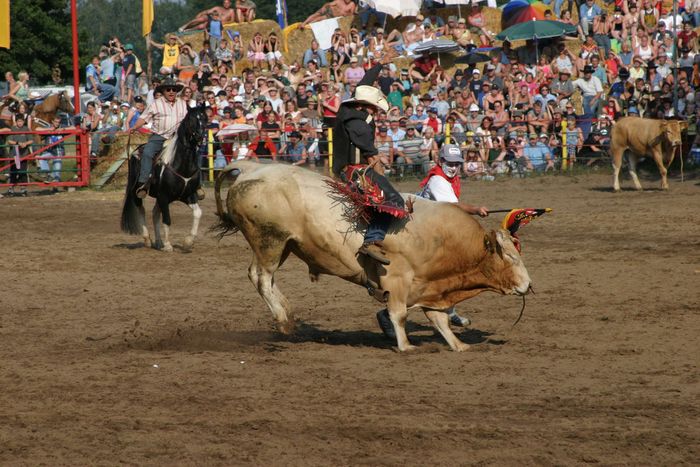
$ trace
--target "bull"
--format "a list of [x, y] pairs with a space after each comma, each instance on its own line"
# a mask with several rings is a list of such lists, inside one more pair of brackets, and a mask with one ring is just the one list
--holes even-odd
[[[450, 328], [446, 310], [458, 303], [486, 291], [491, 291], [506, 295], [525, 295], [530, 289], [530, 278], [510, 235], [505, 229], [485, 231], [477, 221], [452, 204], [419, 199], [414, 200], [412, 219], [396, 220], [383, 245], [392, 264], [384, 266], [356, 253], [364, 238], [344, 216], [344, 207], [329, 196], [329, 188], [320, 174], [298, 167], [240, 161], [228, 165], [217, 178], [215, 194], [220, 233], [241, 231], [254, 253], [247, 275], [271, 311], [283, 333], [293, 330], [289, 303], [274, 281], [274, 274], [291, 252], [307, 264], [311, 281], [317, 280], [320, 274], [332, 275], [365, 287], [386, 303], [400, 351], [412, 349], [405, 331], [405, 323], [409, 307], [420, 307], [454, 352], [470, 348], [458, 339]], [[221, 195], [221, 185], [226, 178], [232, 182], [224, 205]]]
[[677, 148], [681, 146], [682, 140], [682, 131], [688, 127], [688, 121], [644, 119], [637, 117], [624, 117], [617, 121], [612, 128], [611, 145], [611, 153], [614, 172], [613, 179], [613, 187], [616, 192], [620, 191], [619, 176], [623, 156], [626, 150], [630, 150], [629, 163], [629, 171], [636, 189], [642, 190], [636, 171], [636, 167], [639, 157], [651, 154], [659, 170], [661, 177], [661, 189], [668, 190], [667, 172], [673, 160]]

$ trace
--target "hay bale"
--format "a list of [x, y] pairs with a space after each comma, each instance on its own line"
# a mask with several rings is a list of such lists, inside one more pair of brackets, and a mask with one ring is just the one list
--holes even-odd
[[[148, 134], [136, 133], [131, 135], [131, 138], [129, 142], [129, 135], [125, 134], [121, 134], [117, 135], [112, 143], [103, 152], [104, 155], [99, 158], [96, 165], [91, 172], [91, 180], [98, 180], [108, 169], [115, 161], [127, 155], [127, 149], [132, 152], [138, 146], [147, 142], [148, 138]], [[128, 172], [128, 164], [124, 163], [118, 171], [114, 174], [110, 180], [103, 188], [108, 186], [113, 188], [117, 188], [125, 186], [127, 182]]]

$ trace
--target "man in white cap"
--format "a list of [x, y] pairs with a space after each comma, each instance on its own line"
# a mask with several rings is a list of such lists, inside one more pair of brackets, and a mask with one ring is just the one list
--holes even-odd
[[[467, 214], [476, 215], [483, 217], [488, 216], [489, 212], [485, 206], [478, 206], [460, 202], [461, 183], [459, 175], [460, 169], [464, 163], [459, 146], [452, 144], [444, 144], [440, 151], [439, 164], [432, 168], [420, 185], [422, 189], [418, 196], [436, 201], [454, 203]], [[384, 334], [391, 339], [395, 339], [393, 325], [389, 317], [387, 309], [383, 309], [377, 313], [377, 320]], [[470, 320], [457, 314], [453, 306], [448, 310], [451, 324], [462, 327], [470, 324]]]
[[363, 174], [383, 192], [384, 198], [381, 206], [372, 206], [372, 217], [367, 228], [362, 246], [357, 252], [385, 265], [391, 264], [385, 255], [382, 242], [394, 217], [400, 217], [406, 214], [404, 200], [400, 194], [383, 175], [385, 166], [389, 165], [390, 161], [380, 156], [375, 144], [375, 124], [373, 117], [378, 110], [389, 111], [389, 106], [386, 98], [380, 90], [372, 85], [376, 80], [383, 66], [382, 62], [371, 68], [358, 83], [353, 97], [341, 104], [337, 113], [334, 131], [334, 143], [333, 174], [342, 179], [347, 179], [346, 168], [367, 164]]

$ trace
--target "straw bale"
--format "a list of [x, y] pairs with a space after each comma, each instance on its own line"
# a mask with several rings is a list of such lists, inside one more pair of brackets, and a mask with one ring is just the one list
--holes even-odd
[[[128, 151], [133, 152], [139, 145], [147, 143], [148, 135], [140, 133], [133, 133], [129, 142], [129, 137], [126, 133], [117, 135], [111, 144], [101, 154], [96, 165], [92, 171], [92, 180], [96, 181], [108, 170], [112, 163], [126, 155], [127, 145], [129, 145]], [[119, 169], [104, 186], [121, 187], [126, 185], [128, 174], [128, 164], [125, 162]]]

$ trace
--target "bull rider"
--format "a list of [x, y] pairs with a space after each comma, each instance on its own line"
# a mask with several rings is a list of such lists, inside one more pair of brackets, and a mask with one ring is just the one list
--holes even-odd
[[369, 204], [371, 215], [362, 246], [357, 252], [385, 265], [391, 264], [385, 254], [382, 243], [393, 219], [405, 217], [407, 213], [404, 201], [400, 194], [384, 176], [384, 171], [391, 161], [379, 155], [375, 143], [375, 124], [373, 117], [379, 109], [388, 111], [389, 107], [386, 97], [374, 84], [384, 64], [379, 63], [367, 71], [356, 87], [353, 97], [341, 103], [336, 118], [334, 130], [334, 156], [332, 168], [334, 175], [350, 183], [356, 175], [375, 186], [368, 189], [380, 195], [381, 199]]

